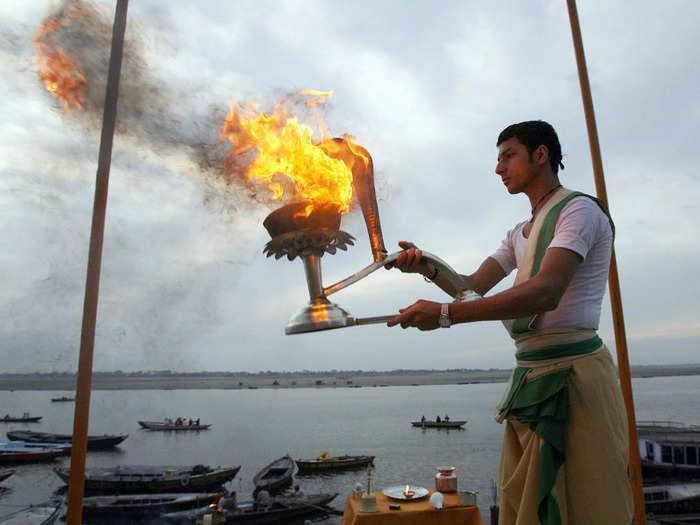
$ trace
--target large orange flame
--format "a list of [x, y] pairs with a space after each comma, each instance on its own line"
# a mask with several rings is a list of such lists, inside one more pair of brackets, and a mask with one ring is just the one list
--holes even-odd
[[[247, 167], [245, 175], [249, 180], [257, 179], [267, 184], [273, 199], [285, 199], [311, 202], [304, 212], [307, 216], [316, 206], [335, 205], [341, 213], [349, 211], [353, 193], [353, 166], [357, 149], [352, 146], [352, 138], [346, 135], [343, 139], [330, 139], [325, 125], [316, 112], [316, 107], [323, 104], [333, 93], [310, 90], [303, 90], [300, 94], [313, 97], [307, 100], [321, 133], [322, 142], [313, 142], [314, 131], [311, 127], [301, 122], [298, 117], [291, 114], [287, 102], [279, 102], [271, 114], [259, 113], [254, 105], [233, 106], [221, 130], [222, 141], [228, 139], [234, 146], [228, 155], [240, 157], [252, 152], [257, 154]], [[331, 154], [339, 149], [335, 144], [339, 140], [354, 154], [340, 156]], [[359, 156], [366, 166], [370, 161], [363, 156]]]
[[[68, 22], [47, 18], [39, 27], [34, 39], [35, 56], [39, 77], [46, 89], [62, 102], [64, 108], [83, 107], [83, 100], [88, 88], [87, 82], [80, 69], [80, 64], [78, 59], [69, 55], [53, 41], [53, 34], [59, 28], [65, 26]], [[70, 12], [69, 17], [73, 18], [79, 15]]]

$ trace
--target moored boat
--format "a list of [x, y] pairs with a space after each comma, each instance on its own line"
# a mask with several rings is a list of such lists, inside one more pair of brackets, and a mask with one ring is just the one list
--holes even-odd
[[643, 488], [646, 512], [649, 513], [662, 515], [695, 514], [700, 513], [700, 483], [689, 483], [678, 482], [655, 485], [645, 485]]
[[210, 428], [212, 424], [201, 424], [192, 422], [191, 424], [186, 423], [180, 424], [167, 422], [149, 421], [137, 421], [142, 428], [150, 430], [169, 431], [191, 431], [206, 430]]
[[11, 469], [7, 469], [3, 470], [0, 470], [0, 483], [14, 474], [15, 470]]
[[[150, 493], [207, 491], [211, 489], [216, 490], [224, 483], [234, 478], [241, 467], [211, 467], [203, 465], [185, 466], [128, 465], [124, 466], [85, 469], [85, 490], [104, 492], [140, 494]], [[69, 483], [70, 475], [70, 468], [54, 468], [55, 472], [65, 483]]]
[[13, 464], [39, 462], [52, 461], [57, 457], [62, 455], [62, 451], [54, 448], [27, 448], [17, 447], [12, 449], [0, 449], [0, 464]]
[[7, 442], [0, 442], [0, 450], [6, 450], [11, 451], [21, 449], [33, 450], [48, 449], [60, 451], [61, 455], [69, 455], [73, 446], [69, 443], [53, 443], [35, 442], [13, 441]]
[[451, 420], [447, 421], [441, 420], [442, 421], [430, 420], [426, 420], [422, 421], [412, 421], [411, 423], [413, 427], [430, 428], [461, 429], [467, 422], [467, 420]]
[[325, 456], [323, 454], [315, 459], [299, 459], [295, 460], [299, 473], [328, 472], [340, 470], [364, 467], [373, 463], [375, 456], [359, 455]]
[[646, 483], [659, 482], [670, 480], [678, 481], [685, 480], [700, 480], [700, 426], [692, 425], [685, 425], [673, 422], [655, 422], [638, 422], [638, 437], [643, 479]]
[[[72, 443], [72, 434], [58, 434], [21, 430], [13, 430], [6, 433], [9, 440], [16, 441], [54, 443]], [[127, 438], [129, 434], [121, 435], [88, 435], [87, 440], [87, 450], [102, 450], [112, 448], [119, 444]]]
[[60, 502], [48, 502], [29, 506], [6, 515], [0, 516], [0, 523], [7, 525], [52, 525], [56, 523], [59, 517], [61, 510], [61, 506]]
[[269, 492], [273, 492], [291, 484], [295, 473], [297, 472], [297, 467], [295, 462], [288, 454], [271, 462], [262, 469], [255, 475], [253, 480], [256, 491], [265, 490]]
[[205, 507], [197, 510], [163, 514], [160, 518], [173, 525], [203, 523], [205, 516], [211, 515], [209, 523], [213, 525], [236, 523], [256, 524], [271, 523], [288, 523], [306, 516], [320, 515], [334, 512], [334, 510], [326, 507], [337, 495], [337, 493], [321, 493], [317, 494], [290, 496], [280, 496], [271, 498], [267, 501], [254, 501], [238, 503], [229, 507], [224, 503], [223, 509], [219, 511]]
[[9, 423], [26, 423], [39, 422], [43, 416], [31, 416], [26, 412], [21, 416], [11, 416], [8, 414], [1, 418], [0, 417], [0, 422]]
[[141, 520], [159, 516], [165, 513], [202, 508], [215, 502], [219, 493], [168, 493], [121, 495], [89, 496], [83, 499], [82, 522], [87, 523], [103, 524], [115, 521], [122, 523], [136, 523]]

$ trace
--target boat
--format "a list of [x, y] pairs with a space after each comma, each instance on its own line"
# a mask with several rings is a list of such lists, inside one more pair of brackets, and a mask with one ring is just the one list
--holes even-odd
[[[138, 494], [205, 491], [211, 489], [217, 489], [224, 483], [234, 478], [241, 467], [211, 467], [199, 464], [191, 466], [130, 465], [111, 467], [86, 469], [85, 476], [85, 488], [91, 491]], [[71, 469], [58, 467], [53, 470], [65, 483], [69, 483]]]
[[209, 493], [196, 493], [169, 493], [147, 494], [119, 495], [91, 496], [83, 498], [83, 504], [82, 519], [83, 523], [105, 524], [114, 521], [122, 523], [132, 523], [141, 522], [141, 520], [160, 516], [161, 514], [205, 507], [215, 502], [220, 494], [215, 492]]
[[0, 464], [13, 464], [39, 462], [52, 461], [57, 457], [63, 454], [61, 450], [54, 448], [35, 448], [15, 447], [10, 449], [0, 449]]
[[178, 424], [170, 422], [146, 421], [137, 421], [142, 428], [150, 430], [171, 431], [191, 431], [206, 430], [210, 428], [212, 424], [197, 424], [193, 422], [192, 424]]
[[69, 443], [54, 443], [14, 441], [7, 442], [0, 442], [0, 450], [8, 450], [10, 451], [20, 449], [36, 450], [43, 449], [51, 449], [60, 451], [61, 455], [69, 455], [73, 446]]
[[0, 417], [0, 422], [11, 423], [9, 422], [18, 423], [22, 423], [39, 422], [43, 416], [30, 416], [28, 412], [26, 412], [21, 416], [11, 416], [8, 414], [1, 418]]
[[51, 401], [54, 402], [70, 402], [75, 401], [75, 397], [62, 396], [62, 397], [51, 398]]
[[700, 480], [700, 426], [666, 421], [638, 422], [638, 437], [643, 480], [648, 484], [656, 482]]
[[325, 506], [336, 497], [338, 493], [317, 493], [319, 494], [280, 496], [274, 497], [264, 502], [260, 497], [254, 501], [235, 503], [229, 508], [226, 504], [226, 499], [222, 502], [224, 507], [220, 510], [205, 507], [198, 510], [163, 514], [159, 518], [173, 525], [190, 524], [194, 523], [203, 524], [207, 515], [212, 515], [209, 522], [213, 525], [237, 523], [256, 524], [279, 523], [288, 523], [303, 517], [308, 516], [334, 513], [338, 511]]
[[0, 470], [0, 482], [4, 481], [5, 480], [14, 474], [15, 470], [11, 469], [7, 469], [3, 470]]
[[646, 512], [656, 515], [664, 515], [695, 514], [700, 513], [700, 483], [679, 483], [678, 482], [653, 485], [645, 485], [643, 488]]
[[288, 454], [271, 462], [262, 469], [255, 475], [253, 480], [256, 492], [258, 491], [265, 490], [269, 492], [273, 492], [279, 489], [287, 486], [291, 484], [295, 473], [297, 472], [297, 467], [295, 462]]
[[325, 472], [364, 467], [373, 463], [375, 456], [359, 455], [354, 456], [350, 455], [332, 456], [322, 454], [315, 459], [299, 459], [295, 460], [299, 474], [304, 473]]
[[7, 525], [52, 525], [56, 523], [60, 515], [62, 506], [60, 502], [53, 501], [35, 505], [32, 505], [9, 514], [0, 517], [0, 523]]
[[[9, 440], [16, 441], [56, 443], [72, 443], [72, 434], [56, 434], [22, 430], [13, 430], [6, 433]], [[102, 450], [112, 448], [119, 444], [127, 438], [128, 434], [121, 435], [87, 435], [87, 450]]]
[[424, 420], [420, 421], [411, 421], [412, 426], [416, 427], [425, 428], [434, 428], [457, 429], [461, 429], [467, 422], [467, 420], [451, 420], [447, 421], [441, 420], [442, 421], [430, 420]]

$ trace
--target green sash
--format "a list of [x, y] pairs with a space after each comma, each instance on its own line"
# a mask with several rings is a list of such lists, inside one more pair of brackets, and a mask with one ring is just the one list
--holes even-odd
[[[547, 249], [553, 237], [555, 227], [559, 214], [564, 206], [573, 198], [580, 195], [585, 195], [582, 193], [560, 188], [553, 196], [542, 211], [547, 213], [540, 213], [534, 224], [529, 236], [525, 254], [516, 278], [516, 285], [534, 276], [538, 273]], [[530, 331], [538, 313], [533, 315], [512, 320], [503, 321], [512, 337]]]

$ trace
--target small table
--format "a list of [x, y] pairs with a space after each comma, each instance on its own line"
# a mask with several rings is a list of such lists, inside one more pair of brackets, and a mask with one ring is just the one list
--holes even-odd
[[[379, 512], [365, 513], [359, 513], [360, 498], [349, 495], [347, 499], [342, 521], [342, 525], [382, 525], [386, 524], [399, 525], [483, 525], [482, 517], [478, 507], [459, 504], [458, 493], [444, 493], [443, 509], [434, 509], [429, 502], [429, 496], [417, 501], [393, 501], [381, 492], [375, 492]], [[400, 510], [389, 510], [389, 503], [400, 504]], [[434, 493], [436, 489], [430, 489], [430, 494]]]

